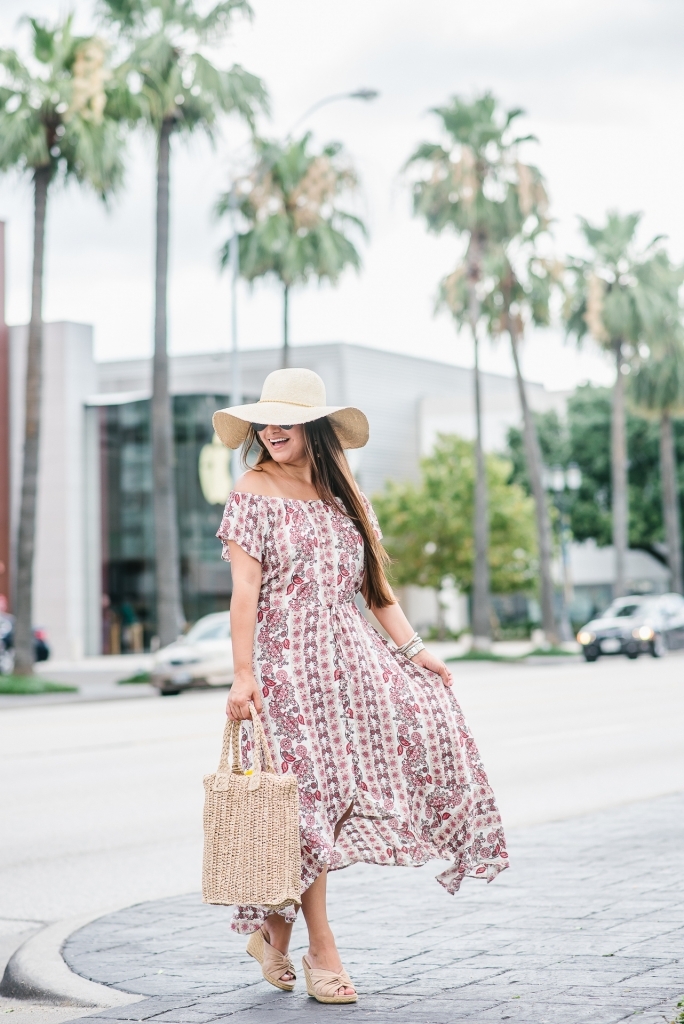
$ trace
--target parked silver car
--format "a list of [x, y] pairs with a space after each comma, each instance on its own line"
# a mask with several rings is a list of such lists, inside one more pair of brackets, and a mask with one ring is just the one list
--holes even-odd
[[616, 599], [603, 614], [584, 625], [577, 634], [577, 640], [582, 646], [584, 656], [587, 661], [596, 661], [600, 655], [624, 654], [631, 659], [637, 658], [640, 653], [648, 653], [655, 657], [660, 657], [669, 649], [684, 647], [684, 596], [674, 593], [657, 596], [630, 596]]
[[165, 696], [176, 695], [187, 689], [231, 685], [233, 678], [233, 661], [229, 612], [221, 612], [203, 616], [185, 635], [156, 653], [151, 670], [151, 683]]

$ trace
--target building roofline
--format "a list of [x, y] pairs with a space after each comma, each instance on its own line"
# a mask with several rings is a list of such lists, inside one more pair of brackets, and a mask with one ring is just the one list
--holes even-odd
[[[355, 350], [390, 356], [395, 358], [430, 364], [440, 367], [471, 372], [474, 368], [432, 358], [405, 353], [363, 344], [339, 341], [290, 345], [290, 354], [300, 350], [322, 349], [322, 348]], [[230, 357], [231, 353], [227, 348], [202, 352], [169, 353], [170, 360], [174, 361], [183, 359], [204, 358], [213, 356]], [[98, 360], [96, 366], [112, 366], [118, 363], [149, 363], [152, 359], [152, 353], [148, 356], [106, 360]], [[239, 351], [241, 355], [260, 353], [275, 355], [281, 353], [281, 346], [243, 348]], [[567, 389], [549, 390], [541, 381], [526, 379], [525, 383], [541, 387], [550, 394], [561, 394], [570, 393]], [[512, 380], [514, 376], [487, 370], [481, 370], [483, 376], [505, 380]]]

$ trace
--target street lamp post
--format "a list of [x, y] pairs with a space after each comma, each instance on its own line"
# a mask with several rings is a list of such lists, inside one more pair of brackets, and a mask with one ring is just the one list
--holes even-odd
[[569, 543], [570, 533], [568, 492], [577, 492], [581, 486], [582, 474], [576, 463], [570, 463], [566, 468], [556, 465], [547, 470], [545, 476], [546, 489], [554, 494], [554, 503], [559, 513], [559, 525], [562, 571], [562, 597], [560, 623], [560, 634], [563, 641], [573, 640], [573, 633], [569, 615], [569, 609], [572, 602], [572, 582], [569, 561]]
[[[231, 190], [230, 205], [232, 224], [232, 233], [229, 245], [229, 261], [231, 276], [231, 405], [241, 405], [243, 400], [238, 338], [237, 289], [240, 269], [239, 262], [238, 202], [237, 189], [234, 184]], [[287, 136], [288, 140], [296, 128], [313, 113], [325, 105], [330, 103], [347, 99], [355, 99], [369, 102], [380, 96], [377, 90], [363, 88], [350, 92], [330, 95], [318, 101], [304, 112], [289, 131]], [[237, 480], [240, 468], [239, 448], [233, 454], [231, 464], [231, 472], [233, 483]]]

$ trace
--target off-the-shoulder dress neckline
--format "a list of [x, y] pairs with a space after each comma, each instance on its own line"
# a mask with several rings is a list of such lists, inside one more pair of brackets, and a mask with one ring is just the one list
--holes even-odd
[[270, 495], [262, 495], [246, 491], [237, 491], [235, 490], [231, 493], [238, 495], [246, 495], [251, 497], [262, 498], [286, 502], [294, 502], [302, 504], [311, 504], [324, 503], [324, 499], [299, 499], [287, 497]]

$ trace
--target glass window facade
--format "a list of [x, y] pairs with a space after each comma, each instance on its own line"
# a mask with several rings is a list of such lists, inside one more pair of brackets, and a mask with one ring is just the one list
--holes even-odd
[[[103, 605], [103, 653], [113, 653], [146, 650], [156, 633], [155, 545], [154, 541], [152, 461], [150, 429], [150, 400], [145, 400], [100, 408]], [[216, 538], [229, 485], [229, 450], [215, 445], [211, 417], [215, 410], [228, 405], [227, 395], [184, 395], [172, 397], [176, 456], [175, 479], [177, 501], [184, 611], [190, 623], [209, 613], [230, 607], [231, 579], [229, 565], [220, 559], [220, 543]]]

